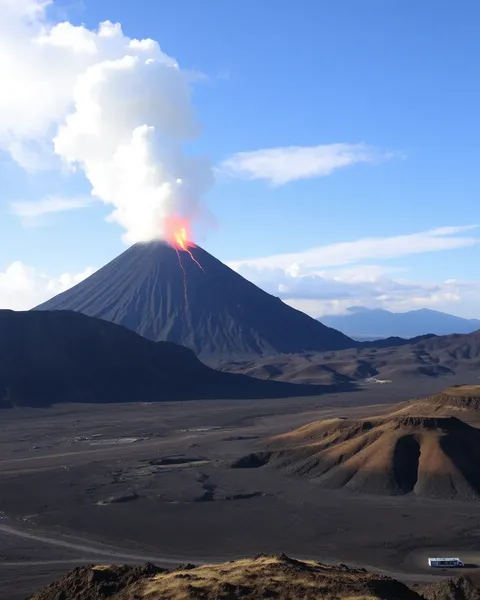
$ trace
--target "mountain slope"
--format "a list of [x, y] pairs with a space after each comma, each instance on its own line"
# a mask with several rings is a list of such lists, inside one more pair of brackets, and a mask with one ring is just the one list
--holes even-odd
[[401, 415], [406, 414], [417, 416], [424, 416], [428, 415], [438, 417], [447, 417], [454, 416], [459, 418], [466, 422], [479, 424], [480, 418], [480, 385], [456, 385], [425, 398], [413, 400], [403, 403], [395, 414]]
[[353, 347], [355, 343], [339, 332], [329, 328], [303, 313], [292, 308], [249, 282], [198, 246], [191, 248], [192, 257], [185, 251], [179, 251], [158, 241], [146, 244], [136, 244], [80, 284], [39, 306], [36, 310], [71, 310], [104, 319], [124, 326], [153, 341], [169, 341], [185, 345], [202, 358], [214, 356], [230, 357], [300, 352], [306, 350], [315, 351]]
[[480, 330], [469, 334], [462, 334], [446, 336], [425, 336], [411, 340], [411, 344], [398, 339], [384, 340], [378, 343], [361, 343], [357, 348], [317, 353], [262, 357], [249, 360], [230, 360], [219, 361], [216, 366], [224, 371], [246, 374], [264, 379], [273, 379], [281, 381], [294, 381], [311, 384], [369, 380], [370, 378], [404, 384], [407, 379], [447, 377], [456, 374], [466, 374], [468, 382], [475, 378], [475, 373], [480, 373]]
[[291, 396], [319, 393], [320, 388], [262, 381], [244, 376], [217, 372], [201, 363], [190, 349], [168, 342], [152, 342], [120, 326], [74, 312], [62, 311], [16, 312], [0, 309], [0, 406], [43, 406], [58, 402], [97, 402], [158, 401], [212, 398], [245, 398]]
[[441, 499], [480, 500], [480, 477], [477, 466], [480, 459], [480, 431], [455, 417], [417, 416], [407, 411], [384, 416], [358, 420], [336, 419], [315, 422], [288, 433], [266, 440], [264, 452], [242, 459], [231, 466], [239, 468], [263, 467], [267, 464], [289, 474], [314, 479], [317, 486], [328, 488], [343, 488], [360, 493], [398, 495], [406, 494]]
[[414, 310], [403, 313], [396, 313], [381, 309], [369, 309], [362, 307], [351, 307], [346, 315], [328, 315], [320, 318], [325, 325], [335, 328], [356, 339], [369, 339], [391, 337], [395, 336], [409, 338], [428, 334], [443, 335], [469, 333], [480, 329], [480, 319], [467, 319], [434, 310], [425, 309]]

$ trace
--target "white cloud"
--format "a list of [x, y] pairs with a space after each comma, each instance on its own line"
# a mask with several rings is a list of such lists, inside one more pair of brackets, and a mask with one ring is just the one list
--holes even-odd
[[9, 265], [4, 272], [0, 272], [0, 309], [28, 310], [52, 297], [57, 294], [66, 290], [87, 278], [96, 270], [92, 267], [88, 267], [80, 273], [73, 274], [65, 273], [57, 277], [50, 277], [34, 268], [26, 265], [19, 260]]
[[480, 313], [477, 308], [480, 295], [480, 282], [471, 282], [452, 280], [437, 282], [413, 282], [404, 277], [404, 269], [390, 269], [377, 265], [359, 265], [343, 269], [327, 269], [314, 273], [294, 274], [282, 270], [272, 271], [258, 271], [250, 279], [266, 291], [282, 298], [286, 303], [315, 317], [319, 317], [326, 314], [343, 314], [351, 306], [365, 306], [369, 308], [384, 308], [399, 312], [416, 308], [429, 307], [456, 313], [475, 298], [476, 306], [470, 306], [471, 314], [464, 315], [480, 317]]
[[165, 224], [168, 217], [202, 218], [205, 210], [200, 199], [213, 181], [210, 165], [205, 160], [187, 155], [183, 144], [200, 133], [191, 104], [191, 81], [196, 77], [180, 68], [176, 61], [164, 53], [156, 41], [131, 39], [124, 34], [120, 25], [104, 21], [95, 31], [66, 22], [53, 25], [47, 21], [45, 8], [51, 3], [40, 0], [0, 0], [0, 146], [25, 168], [39, 169], [55, 155], [70, 166], [81, 170], [92, 184], [92, 194], [113, 208], [110, 218], [126, 230], [125, 241], [132, 242], [166, 236]]
[[448, 250], [476, 245], [480, 242], [480, 238], [467, 234], [477, 229], [477, 225], [460, 226], [439, 228], [417, 233], [383, 238], [366, 238], [350, 242], [338, 243], [317, 247], [297, 253], [282, 254], [259, 258], [239, 260], [230, 262], [229, 266], [240, 272], [253, 275], [255, 271], [281, 269], [281, 270], [322, 268], [359, 263], [365, 260], [384, 260], [428, 252]]
[[407, 269], [376, 264], [365, 264], [365, 261], [379, 261], [427, 252], [439, 251], [472, 246], [479, 243], [480, 239], [471, 234], [477, 227], [473, 226], [447, 227], [419, 233], [388, 238], [366, 239], [314, 248], [303, 252], [233, 262], [228, 264], [241, 274], [270, 293], [280, 297], [287, 303], [316, 317], [326, 314], [339, 314], [356, 305], [400, 311], [423, 307], [432, 307], [457, 313], [462, 310], [471, 311], [464, 316], [480, 316], [477, 306], [480, 295], [480, 282], [450, 280], [438, 282], [411, 282], [405, 277]]
[[301, 146], [280, 147], [246, 152], [237, 153], [221, 163], [220, 170], [234, 177], [240, 177], [254, 180], [259, 179], [267, 180], [274, 185], [282, 185], [296, 180], [327, 176], [339, 169], [359, 163], [375, 163], [392, 158], [392, 153], [385, 153], [363, 144], [336, 143], [332, 144], [307, 147]]
[[40, 217], [49, 214], [74, 210], [87, 207], [92, 203], [92, 198], [88, 197], [65, 198], [52, 196], [38, 201], [17, 201], [11, 203], [11, 209], [12, 213], [20, 217], [23, 221], [28, 222], [34, 221]]

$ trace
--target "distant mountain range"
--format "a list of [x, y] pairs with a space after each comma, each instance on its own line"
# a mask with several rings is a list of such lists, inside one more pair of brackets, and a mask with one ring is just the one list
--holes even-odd
[[444, 335], [470, 333], [480, 329], [480, 319], [468, 319], [429, 309], [414, 310], [402, 313], [396, 313], [381, 309], [371, 309], [356, 306], [348, 309], [348, 313], [344, 315], [326, 315], [319, 319], [323, 324], [340, 331], [351, 338], [362, 341], [396, 336], [404, 338], [411, 338], [427, 334]]

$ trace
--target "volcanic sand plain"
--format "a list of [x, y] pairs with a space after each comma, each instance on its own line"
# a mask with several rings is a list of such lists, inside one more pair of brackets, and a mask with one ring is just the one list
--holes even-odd
[[0, 582], [2, 599], [19, 600], [81, 563], [140, 563], [149, 560], [160, 565], [217, 562], [255, 554], [284, 552], [292, 556], [370, 567], [408, 581], [424, 581], [452, 573], [431, 574], [426, 566], [426, 557], [432, 553], [459, 555], [472, 565], [480, 561], [480, 505], [479, 501], [437, 500], [408, 494], [395, 496], [364, 494], [320, 487], [310, 480], [288, 476], [275, 469], [234, 469], [230, 466], [240, 457], [259, 450], [264, 440], [320, 419], [344, 417], [355, 419], [390, 413], [398, 402], [435, 393], [454, 383], [478, 383], [478, 377], [470, 371], [455, 378], [407, 381], [384, 385], [372, 383], [352, 392], [298, 399], [187, 402], [147, 404], [86, 405], [62, 404], [43, 409], [14, 409], [1, 411], [0, 452]]

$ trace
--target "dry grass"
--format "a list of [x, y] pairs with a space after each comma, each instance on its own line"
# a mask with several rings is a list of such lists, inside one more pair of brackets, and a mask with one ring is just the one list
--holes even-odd
[[456, 396], [480, 397], [480, 385], [464, 385], [460, 386], [455, 386], [448, 388], [443, 391], [444, 394]]
[[480, 386], [476, 385], [465, 385], [463, 386], [453, 386], [429, 397], [414, 400], [401, 404], [395, 414], [401, 415], [434, 416], [440, 417], [457, 416], [470, 423], [480, 423]]
[[256, 600], [267, 598], [282, 600], [375, 600], [383, 599], [402, 600], [419, 600], [419, 596], [399, 582], [383, 576], [368, 573], [364, 570], [350, 569], [344, 565], [336, 566], [325, 565], [311, 561], [300, 561], [282, 556], [263, 556], [214, 565], [181, 568], [167, 572], [150, 567], [142, 569], [131, 567], [83, 567], [75, 570], [58, 583], [50, 586], [31, 600], [101, 600], [107, 597], [111, 600], [232, 600]]

